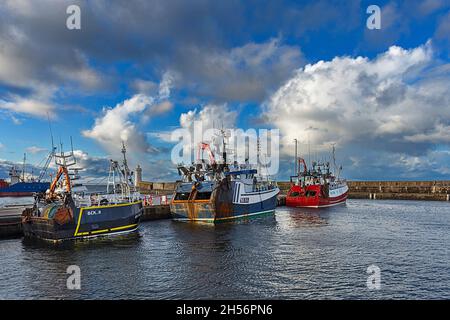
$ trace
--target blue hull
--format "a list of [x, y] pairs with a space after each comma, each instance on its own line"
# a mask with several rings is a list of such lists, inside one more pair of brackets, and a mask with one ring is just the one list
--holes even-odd
[[178, 206], [175, 204], [171, 204], [173, 220], [184, 221], [194, 221], [212, 223], [224, 222], [236, 219], [248, 218], [259, 215], [274, 213], [277, 203], [277, 197], [273, 198], [260, 203], [247, 205], [233, 205], [233, 209], [231, 213], [224, 214], [221, 212], [217, 212], [209, 207], [206, 207], [197, 211], [197, 215], [195, 217], [189, 216], [188, 211], [183, 209], [183, 206]]
[[30, 196], [34, 193], [42, 193], [46, 191], [50, 186], [50, 182], [19, 182], [4, 188], [0, 188], [0, 196]]
[[[56, 241], [89, 238], [126, 233], [135, 231], [138, 227], [143, 209], [141, 200], [133, 203], [113, 204], [101, 206], [81, 207], [68, 207], [73, 216], [62, 223], [56, 217], [58, 210], [66, 208], [60, 205], [55, 205], [54, 209], [46, 210], [42, 207], [38, 216], [28, 215], [22, 224], [25, 237], [38, 238], [45, 240]], [[38, 214], [36, 211], [32, 214]]]

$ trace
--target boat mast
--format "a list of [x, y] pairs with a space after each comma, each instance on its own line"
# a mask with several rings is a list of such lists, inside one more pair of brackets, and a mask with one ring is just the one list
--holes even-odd
[[295, 150], [294, 167], [294, 175], [297, 175], [298, 173], [297, 165], [298, 159], [297, 161], [298, 157], [298, 150], [297, 146], [298, 142], [297, 138], [294, 139], [295, 145]]
[[107, 183], [107, 194], [111, 194], [111, 185], [112, 187], [112, 192], [116, 197], [119, 191], [116, 186], [120, 186], [120, 193], [122, 198], [131, 198], [131, 191], [135, 192], [134, 186], [135, 185], [131, 186], [132, 178], [132, 173], [129, 168], [126, 156], [126, 149], [125, 144], [122, 140], [122, 148], [121, 152], [123, 155], [123, 163], [121, 167], [117, 161], [110, 159], [110, 165]]
[[261, 167], [260, 154], [260, 140], [258, 135], [257, 140], [257, 169], [258, 175], [261, 179], [262, 177]]
[[22, 177], [22, 181], [25, 182], [25, 174], [26, 158], [26, 153], [24, 153], [23, 164]]
[[126, 156], [126, 149], [124, 141], [122, 141], [122, 148], [121, 153], [123, 154], [123, 158], [124, 174], [124, 178], [126, 183], [128, 183], [128, 166]]
[[311, 164], [311, 152], [310, 145], [309, 132], [308, 135], [308, 162], [311, 167], [312, 162]]
[[225, 136], [225, 132], [222, 128], [222, 132], [223, 138], [222, 136], [223, 142], [223, 156], [224, 166], [226, 166], [227, 162], [227, 156], [226, 147]]
[[335, 144], [332, 144], [332, 154], [333, 166], [333, 170], [335, 174], [337, 171], [337, 169], [335, 157]]
[[[40, 172], [39, 176], [37, 180], [39, 182], [44, 178], [46, 174], [50, 164], [53, 158], [56, 154], [57, 148], [54, 144], [54, 142], [51, 124], [48, 112], [47, 113], [48, 121], [50, 134], [51, 138], [51, 150], [47, 157], [46, 161]], [[72, 139], [71, 137], [72, 151], [73, 149]]]

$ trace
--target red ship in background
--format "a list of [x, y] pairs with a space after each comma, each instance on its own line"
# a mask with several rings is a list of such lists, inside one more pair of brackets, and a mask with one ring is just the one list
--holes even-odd
[[[337, 171], [339, 172], [337, 178], [330, 170], [330, 163], [313, 162], [311, 168], [308, 169], [304, 158], [298, 158], [298, 172], [296, 176], [291, 176], [291, 186], [286, 198], [286, 206], [294, 207], [317, 208], [323, 208], [345, 203], [348, 195], [348, 188], [346, 180], [339, 178], [341, 168]], [[333, 149], [333, 161], [335, 164], [334, 157], [334, 146]], [[304, 169], [301, 171], [301, 166]]]

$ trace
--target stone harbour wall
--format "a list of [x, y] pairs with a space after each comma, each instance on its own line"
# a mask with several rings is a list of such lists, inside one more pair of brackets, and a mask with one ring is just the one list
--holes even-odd
[[[387, 199], [410, 200], [427, 200], [450, 201], [450, 180], [441, 180], [437, 181], [348, 181], [349, 189], [349, 198], [358, 199]], [[139, 185], [141, 192], [148, 194], [169, 194], [173, 192], [176, 182], [141, 182]], [[286, 194], [292, 184], [288, 181], [279, 181], [278, 184], [282, 194]]]

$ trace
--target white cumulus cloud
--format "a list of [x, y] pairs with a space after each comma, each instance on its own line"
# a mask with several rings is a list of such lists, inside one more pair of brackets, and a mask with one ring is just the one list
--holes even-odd
[[139, 119], [144, 122], [148, 121], [151, 115], [161, 114], [171, 110], [173, 106], [171, 102], [167, 100], [169, 98], [172, 85], [172, 77], [170, 73], [166, 71], [163, 75], [160, 85], [159, 94], [155, 97], [142, 93], [136, 94], [130, 98], [119, 103], [114, 107], [105, 107], [100, 117], [96, 118], [95, 123], [91, 129], [82, 131], [83, 136], [93, 139], [103, 147], [110, 155], [116, 155], [120, 152], [122, 140], [131, 152], [141, 154], [151, 153], [157, 150], [149, 144], [146, 138], [146, 134], [142, 132], [139, 126]]
[[31, 115], [37, 117], [45, 117], [48, 115], [53, 117], [55, 107], [52, 103], [40, 100], [33, 98], [24, 98], [17, 96], [13, 96], [10, 100], [6, 100], [0, 99], [0, 109], [4, 109], [18, 113]]
[[45, 148], [43, 148], [35, 146], [31, 146], [31, 147], [26, 148], [26, 152], [28, 153], [35, 154], [37, 154], [48, 150]]
[[284, 154], [293, 155], [292, 140], [298, 138], [301, 145], [301, 152], [306, 153], [307, 144], [313, 145], [315, 151], [329, 150], [332, 143], [337, 143], [338, 148], [344, 151], [350, 164], [355, 159], [370, 166], [371, 161], [361, 161], [370, 153], [376, 151], [375, 157], [381, 158], [388, 155], [397, 159], [409, 159], [402, 162], [410, 167], [417, 162], [417, 157], [426, 155], [436, 143], [449, 143], [450, 109], [450, 77], [448, 72], [427, 72], [432, 68], [436, 69], [436, 60], [433, 56], [432, 43], [428, 43], [413, 49], [404, 49], [396, 46], [372, 59], [364, 57], [336, 57], [330, 61], [320, 61], [297, 70], [295, 76], [278, 89], [264, 105], [264, 117], [276, 127], [280, 128], [283, 138]]
[[104, 108], [102, 116], [96, 119], [95, 123], [92, 129], [83, 131], [82, 134], [86, 137], [94, 139], [96, 141], [112, 154], [117, 154], [121, 148], [121, 142], [124, 141], [130, 150], [140, 152], [148, 152], [149, 146], [144, 134], [140, 132], [135, 122], [132, 121], [133, 116], [141, 113], [155, 102], [153, 98], [141, 94], [137, 94], [131, 98], [124, 101], [118, 104], [113, 108]]
[[180, 123], [181, 127], [186, 128], [190, 128], [193, 124], [195, 120], [201, 122], [204, 129], [208, 129], [215, 128], [219, 129], [223, 127], [224, 128], [233, 128], [236, 122], [237, 116], [237, 112], [228, 108], [227, 104], [221, 104], [219, 105], [211, 104], [206, 105], [198, 111], [197, 109], [191, 110], [186, 113], [182, 113], [180, 116]]
[[417, 74], [432, 61], [432, 47], [428, 44], [408, 51], [398, 47], [392, 47], [386, 52], [372, 60], [365, 58], [336, 57], [331, 61], [321, 61], [298, 70], [295, 76], [287, 82], [273, 95], [265, 106], [267, 118], [283, 131], [285, 141], [290, 141], [297, 137], [304, 145], [308, 142], [326, 147], [332, 143], [347, 143], [355, 139], [368, 138], [387, 138], [386, 143], [393, 140], [406, 140], [406, 137], [421, 133], [428, 130], [434, 131], [438, 123], [450, 121], [449, 98], [450, 84], [444, 79], [427, 79], [417, 80]]

